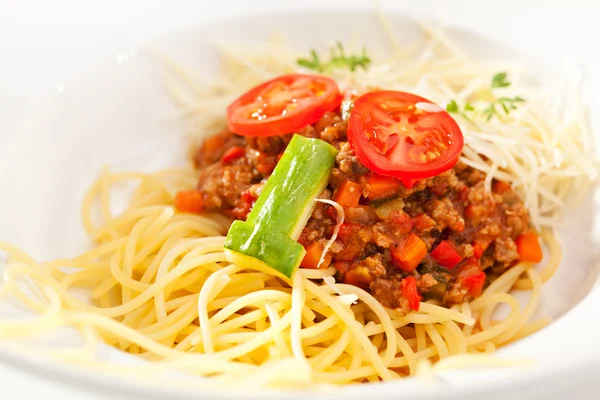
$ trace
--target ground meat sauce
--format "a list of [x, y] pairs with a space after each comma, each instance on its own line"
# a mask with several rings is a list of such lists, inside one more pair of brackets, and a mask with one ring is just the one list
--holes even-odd
[[[485, 174], [460, 162], [452, 169], [435, 177], [414, 182], [411, 188], [400, 185], [391, 193], [375, 201], [369, 200], [373, 189], [368, 180], [373, 174], [360, 163], [347, 141], [346, 134], [347, 124], [338, 113], [329, 112], [313, 125], [303, 128], [297, 134], [326, 141], [339, 150], [328, 188], [321, 194], [321, 198], [332, 198], [344, 180], [357, 183], [362, 190], [359, 206], [345, 209], [346, 217], [335, 242], [321, 267], [335, 266], [338, 272], [337, 280], [368, 289], [380, 303], [403, 314], [411, 310], [400, 286], [402, 280], [410, 275], [416, 279], [418, 292], [423, 299], [434, 299], [447, 306], [476, 297], [480, 291], [472, 291], [466, 278], [485, 270], [488, 282], [516, 263], [518, 258], [517, 247], [514, 240], [529, 228], [529, 215], [521, 200], [506, 182], [494, 181], [492, 193], [487, 193], [484, 184]], [[245, 219], [290, 140], [292, 135], [261, 137], [244, 137], [225, 131], [206, 140], [196, 154], [195, 161], [200, 177], [197, 189], [202, 194], [204, 211], [218, 211], [234, 219]], [[324, 245], [331, 236], [336, 223], [336, 212], [334, 207], [319, 202], [298, 241], [306, 247], [316, 242]], [[403, 263], [397, 252], [408, 240], [424, 241], [423, 257], [416, 267]], [[451, 267], [440, 265], [430, 253], [443, 241], [458, 253], [459, 263]]]

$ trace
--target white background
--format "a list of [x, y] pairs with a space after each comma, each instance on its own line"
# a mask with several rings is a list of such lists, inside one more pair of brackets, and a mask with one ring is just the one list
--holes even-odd
[[[93, 1], [63, 0], [0, 0], [0, 146], [34, 110], [35, 105], [48, 93], [68, 84], [72, 76], [92, 64], [101, 55], [124, 49], [158, 35], [187, 26], [240, 14], [318, 7], [329, 10], [355, 8], [372, 8], [373, 1], [295, 0], [263, 1], [259, 0], [237, 1], [174, 0], [170, 1], [146, 0], [115, 0]], [[533, 53], [556, 54], [557, 62], [561, 62], [566, 52], [583, 64], [586, 71], [600, 71], [600, 50], [597, 42], [600, 35], [600, 8], [594, 0], [545, 1], [539, 0], [501, 0], [495, 1], [457, 0], [379, 1], [384, 10], [401, 9], [416, 15], [441, 20], [450, 25], [459, 25]], [[8, 366], [0, 365], [0, 390], [2, 398], [87, 399], [102, 396], [82, 393], [77, 387], [68, 388]], [[586, 383], [581, 385], [579, 395], [570, 388], [568, 393], [556, 393], [556, 398], [586, 398], [585, 393], [598, 393], [590, 377]], [[587, 96], [596, 99], [600, 93], [600, 81], [597, 75], [590, 77], [586, 84]], [[600, 110], [600, 100], [595, 100], [593, 107]]]

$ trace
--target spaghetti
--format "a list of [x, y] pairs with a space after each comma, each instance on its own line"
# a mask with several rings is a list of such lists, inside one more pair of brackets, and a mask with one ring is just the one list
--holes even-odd
[[[382, 306], [369, 293], [355, 286], [337, 283], [320, 284], [334, 275], [336, 269], [306, 270], [296, 276], [293, 289], [271, 275], [227, 263], [222, 248], [227, 224], [204, 216], [176, 212], [173, 207], [173, 187], [191, 178], [185, 171], [169, 171], [152, 175], [104, 172], [92, 187], [83, 205], [83, 217], [88, 234], [98, 242], [95, 248], [74, 258], [39, 264], [16, 248], [4, 243], [0, 246], [10, 257], [4, 276], [3, 294], [10, 294], [41, 315], [39, 319], [26, 322], [2, 322], [2, 337], [13, 337], [46, 331], [61, 326], [78, 326], [93, 330], [106, 343], [133, 354], [139, 354], [153, 365], [177, 369], [191, 374], [214, 377], [219, 382], [242, 378], [246, 381], [267, 386], [322, 383], [335, 384], [396, 379], [413, 374], [426, 363], [462, 354], [482, 353], [541, 328], [545, 323], [527, 322], [540, 299], [542, 280], [551, 277], [524, 264], [513, 267], [488, 287], [481, 297], [469, 304], [448, 309], [431, 302], [422, 303], [419, 311], [402, 317]], [[133, 180], [140, 181], [127, 209], [119, 215], [110, 214], [111, 189], [115, 184]], [[509, 292], [516, 284], [531, 285], [531, 298], [523, 310]], [[560, 262], [560, 250], [551, 234], [545, 232], [544, 239], [550, 246], [549, 272]], [[511, 311], [503, 321], [491, 320], [492, 312], [501, 304], [509, 305]], [[86, 288], [94, 305], [78, 298], [69, 291], [74, 288]], [[98, 225], [92, 221], [94, 205], [99, 205], [103, 219]], [[88, 345], [98, 340], [96, 334], [85, 334]], [[293, 374], [280, 372], [294, 370]]]

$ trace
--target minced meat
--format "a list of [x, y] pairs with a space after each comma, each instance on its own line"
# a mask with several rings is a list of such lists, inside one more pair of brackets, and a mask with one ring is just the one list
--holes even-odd
[[[400, 186], [384, 199], [370, 200], [372, 189], [369, 178], [373, 175], [360, 161], [347, 141], [346, 134], [347, 124], [337, 113], [328, 112], [317, 122], [300, 130], [298, 134], [327, 141], [339, 151], [329, 184], [322, 197], [331, 198], [344, 181], [354, 181], [362, 188], [360, 205], [345, 210], [346, 218], [327, 258], [338, 271], [337, 280], [365, 288], [385, 306], [404, 314], [410, 310], [401, 289], [401, 281], [410, 275], [416, 279], [419, 293], [449, 305], [459, 303], [473, 296], [465, 285], [463, 278], [483, 270], [498, 271], [511, 267], [518, 259], [515, 238], [529, 228], [529, 213], [510, 185], [504, 184], [501, 191], [487, 192], [484, 184], [485, 174], [459, 162], [454, 168], [435, 177], [414, 182], [411, 187]], [[245, 219], [264, 184], [276, 165], [292, 135], [247, 138], [228, 132], [223, 132], [206, 141], [198, 150], [195, 159], [200, 175], [197, 189], [205, 199], [204, 206], [207, 212], [217, 211], [236, 219]], [[407, 267], [397, 252], [409, 240], [422, 240], [428, 254], [444, 241], [454, 247], [462, 260], [450, 269], [441, 265], [429, 254], [413, 269]], [[319, 203], [297, 241], [306, 246], [317, 241], [323, 242], [330, 238], [336, 223], [336, 208]], [[227, 151], [235, 146], [243, 146], [245, 151], [233, 158], [227, 156]], [[382, 214], [380, 207], [397, 207]]]

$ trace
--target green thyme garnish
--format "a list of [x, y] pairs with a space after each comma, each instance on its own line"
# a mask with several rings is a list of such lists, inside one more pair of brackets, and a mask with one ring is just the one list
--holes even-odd
[[517, 97], [509, 98], [503, 97], [491, 102], [490, 102], [489, 106], [485, 108], [482, 112], [482, 114], [488, 122], [495, 115], [500, 117], [499, 108], [508, 116], [511, 110], [517, 110], [517, 104], [525, 101], [522, 97], [516, 96]]
[[328, 61], [322, 60], [319, 56], [315, 49], [310, 49], [310, 58], [301, 58], [297, 60], [297, 64], [302, 67], [320, 72], [328, 72], [334, 69], [345, 68], [354, 71], [359, 68], [368, 69], [371, 63], [371, 59], [367, 56], [365, 47], [362, 48], [362, 52], [357, 55], [348, 55], [346, 54], [342, 44], [338, 41], [334, 47], [330, 51], [330, 57]]
[[507, 87], [511, 85], [511, 83], [505, 79], [507, 78], [507, 72], [502, 72], [495, 75], [492, 79], [491, 87], [492, 89], [497, 88]]
[[501, 119], [503, 116], [509, 116], [510, 112], [517, 109], [517, 105], [526, 100], [518, 96], [514, 97], [504, 97], [496, 98], [493, 93], [494, 89], [508, 87], [512, 84], [507, 78], [507, 72], [502, 72], [494, 75], [489, 88], [489, 93], [493, 98], [486, 107], [478, 111], [472, 104], [468, 102], [461, 108], [455, 100], [451, 100], [446, 107], [446, 111], [457, 114], [470, 121], [480, 115], [488, 121], [492, 119], [492, 117], [496, 116]]
[[451, 100], [447, 105], [446, 107], [446, 111], [450, 113], [455, 113], [460, 115], [467, 120], [472, 122], [470, 117], [467, 114], [475, 111], [474, 107], [472, 106], [470, 102], [467, 102], [462, 109], [460, 107], [456, 101], [455, 100]]

